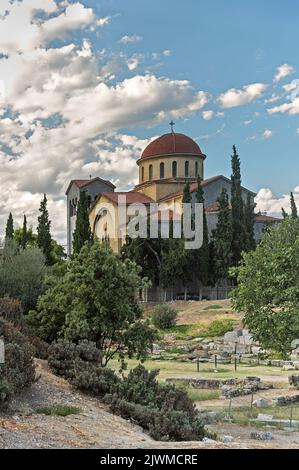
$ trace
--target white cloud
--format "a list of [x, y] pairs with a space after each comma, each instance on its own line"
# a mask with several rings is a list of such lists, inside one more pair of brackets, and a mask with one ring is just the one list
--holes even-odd
[[283, 91], [289, 92], [297, 88], [298, 86], [298, 82], [297, 84], [295, 80], [291, 81], [293, 82], [287, 84], [282, 87], [285, 90]]
[[241, 106], [247, 104], [256, 100], [262, 96], [268, 85], [261, 83], [255, 83], [243, 87], [242, 89], [237, 89], [233, 88], [227, 91], [219, 96], [218, 101], [221, 107], [226, 108], [231, 108]]
[[298, 96], [295, 100], [288, 103], [285, 103], [281, 105], [269, 109], [266, 111], [270, 114], [281, 113], [287, 113], [290, 115], [294, 115], [299, 114], [299, 98]]
[[276, 73], [273, 80], [274, 82], [278, 82], [293, 73], [294, 73], [295, 69], [291, 65], [287, 64], [283, 64], [277, 68]]
[[[255, 201], [257, 205], [257, 210], [263, 212], [267, 212], [267, 214], [278, 217], [282, 217], [282, 207], [286, 212], [290, 213], [290, 194], [285, 194], [277, 198], [269, 188], [261, 188], [256, 197]], [[296, 202], [299, 208], [299, 187], [294, 188], [294, 197]]]
[[143, 40], [143, 37], [139, 35], [133, 34], [135, 35], [126, 35], [121, 38], [119, 42], [122, 44], [126, 45], [130, 43], [134, 43], [139, 42]]
[[209, 121], [207, 120], [211, 120], [213, 118], [214, 112], [212, 110], [205, 110], [207, 111], [203, 111], [202, 114], [203, 119]]
[[254, 121], [250, 120], [246, 120], [242, 122], [244, 123], [242, 124], [247, 125], [249, 125]]
[[265, 105], [266, 104], [273, 103], [279, 100], [280, 98], [281, 100], [281, 96], [277, 95], [276, 93], [272, 93], [271, 97], [264, 100]]
[[[2, 231], [9, 211], [13, 212], [16, 223], [21, 223], [25, 212], [30, 222], [35, 228], [38, 208], [43, 191], [48, 195], [50, 216], [53, 221], [52, 233], [61, 241], [65, 240], [65, 225], [66, 213], [64, 192], [70, 179], [87, 177], [91, 174], [113, 180], [122, 190], [136, 183], [137, 172], [136, 160], [148, 141], [122, 134], [121, 128], [149, 127], [173, 119], [189, 117], [202, 110], [210, 98], [206, 92], [194, 90], [188, 80], [176, 80], [156, 76], [152, 73], [117, 79], [119, 68], [127, 66], [126, 55], [112, 56], [106, 51], [94, 52], [89, 39], [83, 39], [81, 44], [72, 40], [72, 33], [106, 24], [108, 20], [97, 18], [92, 9], [84, 7], [80, 2], [71, 3], [65, 0], [61, 8], [52, 0], [42, 1], [44, 12], [42, 19], [36, 19], [36, 8], [40, 8], [41, 0], [28, 0], [21, 2], [6, 2], [10, 14], [0, 21], [0, 51], [8, 52], [8, 58], [0, 58], [0, 76], [3, 83], [4, 97], [0, 98], [0, 184], [1, 188], [0, 211], [0, 224]], [[48, 40], [66, 38], [62, 46], [58, 41], [52, 48]], [[1, 0], [1, 13], [6, 0]], [[113, 75], [115, 80], [111, 86], [110, 80]], [[142, 56], [132, 56], [141, 61]]]
[[273, 132], [272, 130], [266, 129], [265, 130], [263, 133], [262, 138], [264, 140], [266, 140], [272, 137], [274, 133]]

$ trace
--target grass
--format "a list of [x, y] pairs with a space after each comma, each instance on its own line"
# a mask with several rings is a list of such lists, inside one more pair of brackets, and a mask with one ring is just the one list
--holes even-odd
[[[252, 424], [251, 421], [253, 419], [257, 419], [258, 415], [262, 413], [269, 415], [278, 420], [288, 420], [290, 417], [290, 407], [277, 407], [269, 406], [265, 408], [255, 408], [251, 409], [250, 406], [240, 406], [234, 407], [233, 405], [231, 414], [232, 420], [235, 423], [243, 425], [247, 425]], [[262, 422], [255, 421], [253, 426], [263, 427], [269, 425], [280, 428], [286, 426], [285, 422], [281, 424], [280, 423]], [[299, 420], [299, 405], [293, 407], [293, 420]], [[227, 408], [220, 410], [227, 414]]]
[[60, 416], [64, 417], [75, 414], [76, 415], [80, 413], [81, 409], [76, 407], [68, 406], [56, 405], [58, 406], [45, 407], [39, 408], [35, 410], [35, 413], [39, 414], [43, 414], [49, 416]]
[[221, 305], [217, 304], [211, 304], [213, 305], [209, 305], [202, 309], [205, 311], [214, 310], [218, 310], [224, 308]]
[[191, 399], [193, 401], [204, 401], [215, 400], [220, 399], [221, 394], [220, 390], [203, 390], [197, 389], [190, 387], [188, 387], [186, 391], [187, 391], [188, 395]]
[[223, 319], [215, 320], [208, 324], [203, 324], [199, 323], [195, 324], [188, 324], [178, 325], [170, 329], [164, 330], [160, 330], [160, 335], [162, 336], [166, 334], [175, 334], [177, 340], [183, 340], [187, 338], [193, 339], [198, 337], [209, 338], [220, 336], [222, 336], [229, 331], [233, 330], [236, 324], [236, 320], [232, 318], [227, 318]]

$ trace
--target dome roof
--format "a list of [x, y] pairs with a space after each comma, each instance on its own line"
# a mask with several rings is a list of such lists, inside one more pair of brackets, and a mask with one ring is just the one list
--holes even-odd
[[184, 134], [176, 133], [172, 132], [172, 133], [165, 134], [160, 137], [156, 139], [147, 146], [143, 152], [141, 158], [145, 158], [159, 155], [178, 154], [191, 154], [200, 156], [205, 157], [197, 143], [192, 139]]

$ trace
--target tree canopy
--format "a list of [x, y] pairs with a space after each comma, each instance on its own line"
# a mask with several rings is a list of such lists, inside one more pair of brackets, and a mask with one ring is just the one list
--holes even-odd
[[285, 355], [291, 351], [291, 341], [299, 337], [299, 220], [289, 217], [285, 221], [275, 225], [264, 234], [261, 242], [254, 251], [243, 255], [242, 265], [233, 271], [237, 275], [238, 285], [233, 294], [233, 305], [236, 310], [245, 312], [245, 323], [253, 335], [261, 344], [264, 348], [276, 350]]

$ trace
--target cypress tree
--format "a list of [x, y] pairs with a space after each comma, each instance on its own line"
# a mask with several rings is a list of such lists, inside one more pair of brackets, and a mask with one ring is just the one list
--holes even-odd
[[92, 237], [88, 214], [88, 199], [85, 191], [80, 193], [80, 197], [78, 205], [75, 230], [73, 236], [73, 253], [79, 253], [81, 250], [85, 242], [91, 243]]
[[192, 197], [191, 199], [190, 187], [190, 183], [188, 182], [187, 181], [183, 189], [183, 197], [182, 202], [185, 203], [191, 203]]
[[255, 203], [253, 202], [251, 197], [249, 193], [248, 192], [247, 199], [244, 210], [244, 214], [246, 233], [247, 240], [246, 247], [247, 251], [251, 251], [255, 249], [256, 245], [254, 234], [255, 215], [254, 211], [255, 207]]
[[284, 220], [286, 220], [288, 216], [288, 213], [284, 210], [286, 209], [282, 208], [282, 216]]
[[52, 246], [51, 245], [52, 240], [50, 230], [51, 222], [49, 219], [49, 214], [47, 208], [47, 198], [45, 193], [40, 205], [39, 210], [40, 214], [38, 218], [37, 237], [37, 244], [38, 246], [44, 254], [46, 264], [49, 265], [53, 264], [51, 253]]
[[14, 227], [13, 218], [11, 213], [9, 213], [9, 216], [7, 222], [5, 234], [5, 240], [11, 240], [13, 239], [14, 231]]
[[242, 251], [246, 250], [246, 232], [244, 218], [244, 205], [242, 197], [241, 178], [240, 163], [240, 159], [234, 144], [233, 149], [233, 154], [231, 158], [232, 167], [231, 184], [231, 203], [232, 209], [231, 213], [232, 223], [232, 244], [231, 248], [232, 254], [232, 265], [238, 265], [240, 261]]
[[[203, 243], [201, 248], [195, 251], [196, 275], [196, 277], [199, 282], [200, 286], [200, 291], [203, 286], [207, 285], [209, 276], [209, 261], [210, 257], [209, 250], [209, 238], [207, 220], [205, 210], [203, 212], [203, 228], [202, 226], [203, 234]], [[196, 202], [204, 205], [204, 193], [203, 189], [201, 185], [201, 180], [202, 179], [198, 178], [197, 183]], [[201, 291], [200, 296], [201, 298]]]
[[291, 216], [294, 218], [298, 218], [298, 212], [293, 192], [292, 191], [290, 195], [291, 209]]
[[24, 250], [26, 247], [28, 239], [27, 226], [27, 219], [25, 214], [24, 217], [23, 222], [22, 235], [21, 246]]
[[213, 244], [215, 272], [216, 281], [223, 279], [227, 280], [228, 276], [228, 271], [231, 265], [232, 257], [231, 247], [232, 245], [232, 226], [231, 215], [229, 205], [229, 197], [226, 189], [224, 187], [218, 199], [219, 209], [218, 220], [216, 228], [213, 234]]

